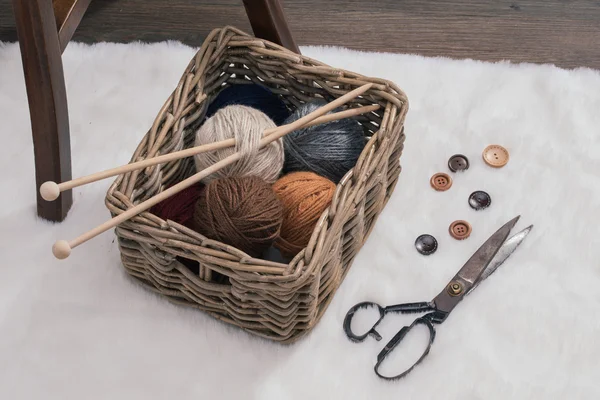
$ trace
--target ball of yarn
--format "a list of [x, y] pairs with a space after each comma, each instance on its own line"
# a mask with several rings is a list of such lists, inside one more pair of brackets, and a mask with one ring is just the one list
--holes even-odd
[[209, 183], [203, 191], [195, 206], [194, 219], [194, 229], [207, 237], [233, 246], [254, 257], [258, 256], [271, 246], [279, 234], [283, 216], [282, 207], [271, 186], [259, 177], [250, 176], [248, 177], [236, 177], [217, 179]]
[[207, 119], [197, 132], [195, 140], [195, 146], [207, 144], [232, 138], [236, 138], [236, 146], [210, 152], [200, 153], [195, 156], [196, 167], [198, 171], [211, 166], [217, 162], [239, 151], [242, 155], [240, 160], [204, 178], [202, 182], [207, 183], [216, 178], [246, 176], [257, 176], [272, 184], [279, 176], [283, 166], [284, 156], [283, 145], [281, 139], [274, 141], [259, 151], [259, 143], [265, 130], [276, 127], [274, 123], [267, 115], [260, 111], [247, 106], [233, 105], [218, 110], [211, 118]]
[[316, 224], [323, 212], [331, 203], [336, 187], [332, 181], [310, 172], [295, 172], [282, 177], [272, 186], [283, 207], [283, 221], [280, 236], [274, 245], [287, 257], [293, 257], [308, 244]]
[[151, 213], [165, 220], [171, 220], [187, 227], [191, 227], [191, 222], [193, 218], [195, 205], [203, 188], [203, 184], [196, 184], [189, 187], [153, 206], [150, 210]]
[[[283, 137], [284, 142], [285, 156], [284, 172], [303, 171], [310, 171], [327, 178], [336, 183], [355, 165], [366, 143], [361, 125], [353, 119], [344, 119], [299, 129]], [[287, 124], [297, 120], [324, 105], [324, 102], [317, 101], [303, 104], [284, 122]]]
[[206, 116], [208, 118], [212, 116], [220, 109], [230, 105], [242, 105], [254, 108], [263, 112], [273, 120], [277, 125], [281, 125], [286, 118], [290, 115], [290, 112], [278, 96], [262, 86], [254, 84], [234, 84], [224, 89], [212, 100], [207, 109]]

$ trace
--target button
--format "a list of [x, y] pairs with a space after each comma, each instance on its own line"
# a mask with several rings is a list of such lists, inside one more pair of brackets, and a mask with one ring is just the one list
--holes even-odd
[[469, 237], [472, 231], [471, 225], [467, 222], [463, 220], [457, 220], [452, 223], [449, 228], [450, 235], [454, 238], [458, 240], [463, 240]]
[[443, 173], [436, 173], [431, 177], [430, 182], [431, 185], [435, 190], [440, 191], [445, 191], [449, 189], [452, 185], [452, 181], [451, 177], [447, 174]]
[[418, 252], [423, 255], [428, 255], [432, 254], [437, 250], [438, 244], [436, 238], [431, 235], [427, 234], [423, 234], [416, 238], [415, 245]]
[[509, 159], [509, 154], [507, 150], [503, 147], [499, 145], [490, 145], [485, 148], [482, 154], [483, 159], [485, 163], [492, 167], [498, 168], [502, 167], [508, 163]]
[[476, 210], [483, 210], [491, 205], [491, 198], [487, 192], [481, 191], [475, 191], [470, 195], [468, 200], [470, 207]]
[[451, 156], [448, 162], [448, 166], [450, 170], [450, 171], [454, 172], [467, 170], [468, 169], [470, 165], [468, 160], [466, 156], [459, 154], [458, 154]]

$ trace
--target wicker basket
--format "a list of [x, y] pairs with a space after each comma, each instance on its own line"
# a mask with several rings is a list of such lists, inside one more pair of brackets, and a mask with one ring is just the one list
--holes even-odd
[[[356, 166], [339, 183], [331, 206], [322, 214], [308, 245], [288, 265], [250, 257], [238, 249], [207, 238], [175, 222], [163, 220], [147, 211], [115, 228], [123, 264], [127, 272], [149, 288], [176, 303], [196, 307], [221, 320], [263, 337], [283, 342], [293, 342], [313, 328], [323, 314], [386, 203], [396, 183], [401, 168], [399, 162], [404, 140], [403, 125], [408, 106], [406, 95], [391, 82], [333, 68], [264, 40], [255, 38], [231, 27], [213, 30], [185, 70], [179, 83], [160, 111], [153, 125], [134, 153], [132, 162], [188, 147], [193, 144], [195, 132], [203, 120], [208, 103], [228, 84], [259, 83], [279, 95], [291, 109], [316, 97], [330, 101], [366, 83], [375, 83], [370, 90], [349, 104], [353, 106], [380, 104], [381, 110], [355, 118], [362, 124], [369, 140]], [[113, 216], [152, 196], [195, 172], [193, 159], [189, 158], [118, 176], [107, 193], [106, 205]]]

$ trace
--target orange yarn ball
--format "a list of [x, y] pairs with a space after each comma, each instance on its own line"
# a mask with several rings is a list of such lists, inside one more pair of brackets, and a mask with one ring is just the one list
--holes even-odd
[[307, 246], [315, 226], [323, 212], [331, 203], [336, 187], [333, 182], [312, 172], [296, 172], [285, 175], [274, 183], [273, 188], [283, 207], [283, 222], [281, 227], [280, 236], [274, 244], [285, 257], [293, 257], [301, 250]]

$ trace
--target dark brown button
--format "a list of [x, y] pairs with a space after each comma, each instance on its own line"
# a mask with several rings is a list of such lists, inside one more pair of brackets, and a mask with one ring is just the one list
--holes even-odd
[[452, 223], [449, 228], [450, 235], [454, 238], [458, 240], [463, 240], [469, 237], [472, 231], [471, 225], [467, 222], [463, 220], [457, 220]]
[[485, 163], [492, 167], [499, 168], [504, 166], [508, 163], [509, 159], [509, 154], [507, 150], [503, 147], [499, 145], [490, 145], [485, 148], [482, 154], [483, 159]]
[[491, 198], [487, 192], [481, 191], [474, 191], [469, 197], [469, 203], [470, 207], [476, 210], [481, 210], [486, 208], [491, 205]]
[[438, 244], [436, 239], [432, 235], [426, 234], [418, 236], [415, 242], [415, 246], [418, 252], [423, 255], [428, 255], [432, 254], [437, 250]]
[[470, 165], [468, 160], [466, 156], [460, 154], [456, 154], [451, 157], [448, 162], [448, 166], [450, 170], [450, 171], [454, 172], [467, 170], [468, 169]]
[[443, 173], [436, 173], [431, 177], [430, 182], [431, 185], [435, 190], [440, 191], [445, 191], [449, 189], [452, 185], [452, 181], [451, 177], [447, 174]]

